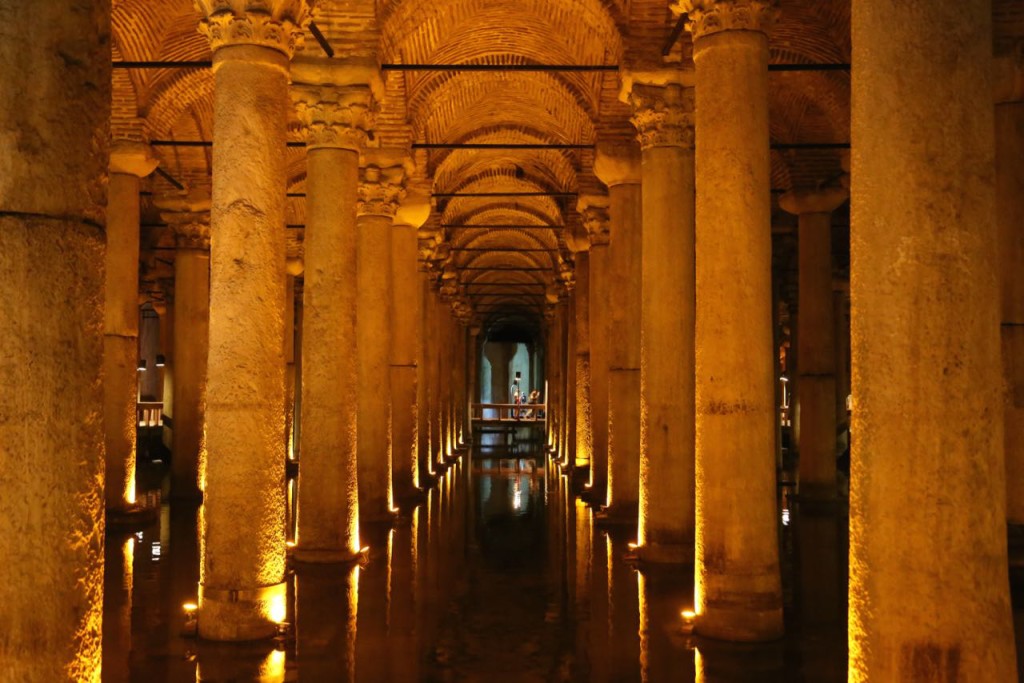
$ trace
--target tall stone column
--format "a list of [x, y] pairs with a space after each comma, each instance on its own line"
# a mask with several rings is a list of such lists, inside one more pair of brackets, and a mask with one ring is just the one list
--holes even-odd
[[631, 522], [636, 520], [639, 495], [640, 428], [641, 249], [642, 215], [640, 153], [635, 144], [598, 146], [594, 167], [595, 174], [609, 188], [611, 237], [608, 252], [608, 274], [607, 305], [609, 312], [608, 337], [615, 340], [608, 345], [608, 486], [605, 518]]
[[213, 53], [214, 91], [213, 177], [211, 219], [211, 286], [206, 420], [207, 460], [202, 530], [203, 555], [200, 579], [198, 627], [200, 637], [215, 640], [251, 640], [272, 636], [283, 617], [286, 597], [285, 554], [283, 298], [285, 283], [286, 128], [288, 117], [288, 60], [309, 14], [304, 0], [261, 2], [241, 0], [230, 5], [214, 0], [200, 0], [201, 29], [210, 40]]
[[[469, 337], [467, 341], [466, 358], [468, 377], [468, 389], [467, 404], [473, 404], [481, 402], [480, 391], [480, 379], [479, 374], [481, 351], [482, 353], [480, 336], [481, 328], [479, 324], [473, 320], [469, 320]], [[476, 443], [472, 423], [472, 414], [467, 416], [467, 443]]]
[[173, 391], [174, 398], [173, 433], [171, 465], [171, 497], [177, 499], [199, 499], [205, 487], [206, 447], [204, 441], [210, 308], [210, 197], [197, 194], [189, 197], [159, 198], [156, 204], [165, 210], [161, 215], [162, 220], [173, 228], [176, 242], [175, 263], [174, 333], [175, 365]]
[[571, 232], [570, 247], [575, 253], [574, 317], [572, 322], [575, 336], [575, 358], [570, 361], [575, 363], [574, 403], [575, 457], [574, 466], [590, 465], [593, 443], [591, 416], [591, 375], [590, 352], [589, 312], [590, 302], [590, 267], [589, 240], [584, 230]]
[[297, 277], [303, 274], [304, 264], [302, 257], [289, 254], [286, 260], [286, 280], [284, 304], [284, 312], [285, 328], [283, 340], [284, 346], [285, 374], [285, 447], [288, 460], [294, 460], [295, 453], [299, 450], [295, 431], [297, 379], [296, 327], [296, 317]]
[[443, 470], [444, 453], [441, 428], [442, 423], [440, 402], [441, 392], [440, 347], [442, 342], [439, 336], [438, 318], [440, 309], [439, 292], [440, 285], [437, 279], [429, 278], [427, 284], [425, 307], [425, 328], [427, 376], [427, 386], [429, 410], [428, 427], [430, 446], [429, 455], [435, 474]]
[[641, 386], [642, 400], [638, 542], [637, 555], [647, 562], [693, 563], [695, 523], [695, 419], [694, 414], [695, 250], [694, 90], [687, 86], [693, 75], [677, 71], [652, 73], [644, 82], [632, 81], [628, 94], [642, 152], [643, 206], [642, 255], [642, 357]]
[[561, 357], [564, 338], [562, 331], [562, 323], [564, 315], [564, 307], [557, 305], [557, 294], [549, 291], [546, 315], [547, 330], [546, 331], [547, 343], [545, 351], [545, 359], [547, 386], [547, 393], [546, 400], [550, 401], [551, 408], [548, 420], [547, 446], [550, 452], [554, 453], [557, 459], [560, 445], [559, 427], [563, 418], [561, 400], [561, 368], [559, 361]]
[[574, 279], [567, 290], [566, 313], [565, 323], [566, 333], [566, 347], [563, 362], [565, 368], [563, 385], [564, 407], [563, 427], [562, 431], [565, 447], [561, 456], [560, 462], [564, 470], [568, 471], [574, 466], [576, 448], [575, 419], [576, 351], [575, 315], [576, 301], [572, 294], [575, 287]]
[[[421, 264], [417, 297], [418, 310], [417, 327], [418, 344], [417, 349], [417, 412], [418, 454], [418, 486], [423, 489], [433, 484], [435, 470], [433, 465], [430, 420], [431, 411], [429, 387], [430, 383], [430, 340], [428, 332], [429, 328], [427, 318], [431, 293], [428, 279]], [[421, 260], [429, 249], [427, 244], [428, 240], [420, 239]]]
[[833, 281], [833, 312], [835, 327], [836, 384], [836, 406], [837, 426], [844, 429], [848, 429], [847, 398], [850, 394], [850, 377], [849, 354], [850, 349], [849, 300], [849, 283]]
[[420, 276], [418, 268], [418, 248], [417, 229], [428, 219], [431, 209], [428, 196], [410, 192], [396, 213], [392, 237], [391, 264], [393, 319], [390, 374], [392, 390], [392, 418], [393, 422], [392, 471], [395, 500], [404, 503], [418, 502], [422, 500], [419, 484], [419, 411], [426, 408], [420, 405], [417, 378], [422, 332], [422, 302]]
[[1007, 480], [1007, 519], [1011, 524], [1024, 525], [1024, 226], [1024, 169], [1021, 160], [1024, 156], [1024, 40], [996, 45], [995, 107], [996, 143], [996, 205], [1001, 301], [1001, 340], [1005, 388], [1004, 437]]
[[357, 261], [356, 330], [358, 365], [358, 382], [355, 396], [358, 404], [357, 436], [360, 517], [367, 522], [389, 521], [394, 517], [391, 478], [391, 411], [392, 403], [390, 375], [392, 314], [391, 257], [392, 221], [399, 204], [405, 193], [404, 186], [408, 171], [405, 151], [377, 149], [365, 151], [360, 169], [359, 200], [357, 212]]
[[849, 681], [1013, 681], [1017, 674], [1008, 578], [1002, 396], [994, 388], [1000, 386], [998, 230], [992, 92], [991, 3], [935, 0], [925, 6], [879, 0], [860, 0], [852, 4], [852, 63], [851, 276], [853, 393], [850, 513]]
[[136, 438], [137, 429], [139, 304], [138, 299], [138, 270], [140, 223], [139, 180], [153, 171], [158, 163], [147, 144], [136, 142], [116, 142], [111, 149], [107, 210], [107, 243], [105, 266], [104, 379], [104, 421], [106, 463], [105, 496], [107, 509], [114, 513], [128, 513], [135, 505]]
[[484, 341], [483, 353], [490, 363], [491, 371], [491, 403], [510, 403], [509, 390], [512, 379], [509, 373], [509, 366], [516, 350], [515, 344], [506, 342]]
[[354, 559], [360, 550], [357, 442], [357, 388], [358, 384], [356, 215], [359, 177], [359, 152], [373, 125], [377, 108], [374, 90], [379, 90], [380, 78], [376, 70], [324, 59], [294, 60], [292, 98], [307, 143], [306, 210], [302, 353], [304, 363], [301, 390], [303, 409], [300, 451], [298, 534], [294, 557], [301, 562], [345, 562]]
[[4, 2], [0, 27], [0, 315], [0, 508], [0, 601], [3, 617], [0, 657], [3, 679], [33, 683], [67, 680], [100, 681], [104, 522], [103, 333], [105, 175], [108, 171], [108, 128], [110, 113], [110, 3], [55, 1], [43, 7], [34, 3]]
[[775, 639], [782, 635], [782, 601], [778, 557], [774, 430], [774, 387], [772, 317], [769, 129], [768, 125], [767, 30], [773, 14], [772, 3], [765, 0], [684, 0], [676, 8], [688, 12], [688, 28], [693, 36], [696, 73], [696, 126], [701, 142], [696, 151], [696, 302], [696, 512], [695, 603], [699, 633], [726, 640], [754, 641]]
[[587, 496], [590, 502], [600, 505], [606, 500], [608, 469], [608, 364], [609, 342], [608, 279], [609, 203], [608, 196], [586, 195], [580, 198], [578, 209], [590, 239], [589, 278], [589, 300], [590, 388], [592, 447]]
[[832, 296], [831, 213], [848, 199], [848, 191], [842, 187], [814, 191], [790, 191], [778, 198], [781, 209], [799, 217], [798, 234], [798, 293], [799, 327], [797, 331], [800, 415], [799, 490], [801, 500], [829, 501], [836, 499], [836, 360], [834, 307]]

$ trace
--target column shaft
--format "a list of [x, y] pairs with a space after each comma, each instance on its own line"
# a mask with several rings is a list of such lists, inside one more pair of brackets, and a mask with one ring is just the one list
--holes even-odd
[[0, 337], [0, 509], [1, 604], [3, 617], [0, 658], [4, 679], [33, 683], [67, 680], [100, 681], [104, 519], [103, 346], [104, 179], [108, 163], [107, 135], [110, 112], [110, 3], [57, 1], [42, 7], [34, 3], [4, 2], [0, 34], [0, 159]]
[[576, 254], [575, 269], [575, 324], [576, 342], [575, 421], [576, 443], [575, 466], [590, 465], [593, 449], [593, 440], [591, 414], [591, 370], [590, 347], [590, 255], [588, 251], [581, 251]]
[[608, 337], [609, 325], [608, 295], [609, 289], [608, 258], [608, 248], [606, 244], [592, 244], [590, 252], [590, 293], [589, 310], [590, 332], [590, 356], [592, 452], [589, 486], [595, 501], [605, 501], [607, 493], [608, 467], [608, 407], [609, 375], [608, 370], [610, 341]]
[[430, 385], [430, 355], [432, 342], [429, 337], [429, 304], [431, 294], [428, 279], [420, 273], [417, 297], [419, 305], [417, 359], [417, 417], [419, 478], [418, 484], [422, 489], [432, 482], [429, 477], [434, 474], [430, 423], [431, 409], [429, 389]]
[[1017, 672], [1007, 570], [1002, 401], [999, 392], [999, 305], [991, 55], [991, 3], [936, 0], [924, 6], [881, 0], [860, 0], [852, 5], [852, 98], [851, 275], [853, 391], [850, 516], [849, 681], [1013, 680]]
[[[689, 16], [694, 34], [696, 75], [696, 130], [700, 139], [695, 157], [697, 183], [696, 206], [696, 326], [695, 349], [696, 383], [696, 607], [700, 633], [727, 640], [769, 640], [782, 636], [782, 601], [778, 557], [774, 441], [774, 383], [772, 357], [771, 286], [770, 173], [768, 116], [767, 37], [753, 19], [746, 25], [741, 3], [719, 2], [705, 14], [694, 8]], [[705, 30], [706, 15], [719, 11], [732, 17], [728, 24], [748, 30]]]
[[392, 237], [392, 256], [391, 267], [393, 286], [392, 298], [393, 324], [392, 333], [391, 368], [393, 430], [393, 469], [394, 495], [396, 500], [408, 500], [415, 494], [419, 479], [418, 468], [418, 393], [417, 382], [419, 337], [421, 333], [422, 305], [420, 278], [417, 268], [418, 249], [416, 228], [410, 225], [395, 225]]
[[214, 168], [211, 217], [211, 282], [206, 424], [208, 454], [203, 522], [204, 550], [201, 576], [199, 636], [215, 640], [250, 640], [274, 635], [285, 595], [285, 554], [283, 301], [284, 297], [286, 144], [288, 60], [281, 51], [253, 45], [228, 45], [214, 50]]

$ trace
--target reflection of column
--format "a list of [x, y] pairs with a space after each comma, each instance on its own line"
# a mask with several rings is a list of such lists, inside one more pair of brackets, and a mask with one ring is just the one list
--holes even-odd
[[693, 89], [682, 87], [682, 71], [658, 73], [656, 84], [633, 83], [629, 96], [642, 153], [643, 197], [642, 266], [642, 428], [640, 445], [638, 555], [647, 561], [692, 562], [695, 517], [694, 464], [694, 219], [695, 184], [694, 171]]
[[696, 610], [699, 614], [698, 630], [707, 636], [729, 640], [769, 640], [782, 636], [782, 601], [778, 558], [774, 442], [774, 382], [772, 365], [770, 179], [766, 29], [773, 11], [768, 1], [684, 0], [677, 7], [688, 14], [688, 27], [693, 36], [696, 73], [696, 127], [702, 143], [696, 149], [696, 232], [696, 505]]
[[372, 90], [379, 77], [372, 71], [325, 60], [307, 59], [294, 61], [292, 99], [307, 142], [306, 211], [302, 354], [304, 362], [301, 387], [303, 408], [300, 453], [298, 536], [295, 557], [302, 562], [350, 561], [360, 549], [357, 456], [357, 385], [356, 300], [357, 296], [356, 211], [358, 196], [358, 153], [372, 125], [376, 107]]
[[641, 171], [640, 157], [635, 145], [631, 143], [619, 146], [600, 146], [594, 164], [595, 173], [609, 189], [611, 235], [608, 250], [608, 282], [615, 284], [607, 289], [609, 316], [608, 336], [615, 341], [608, 344], [608, 469], [607, 516], [624, 520], [634, 519], [637, 513], [639, 485], [640, 417], [641, 259], [642, 208], [640, 179]]
[[1024, 155], [1024, 40], [1018, 40], [1008, 45], [997, 44], [996, 97], [995, 117], [996, 129], [996, 203], [1001, 286], [1001, 332], [1004, 382], [1006, 387], [1004, 408], [1005, 434], [1004, 438], [1007, 478], [1007, 517], [1010, 524], [1024, 525], [1024, 228], [1024, 164], [1020, 163]]
[[417, 617], [420, 599], [418, 574], [420, 562], [418, 543], [419, 513], [423, 506], [418, 506], [409, 519], [405, 518], [396, 526], [392, 539], [390, 593], [387, 605], [390, 612], [388, 616], [388, 663], [390, 677], [386, 679], [395, 683], [406, 681], [412, 682], [421, 680], [420, 666], [421, 662], [418, 652], [421, 642]]
[[139, 306], [138, 301], [138, 271], [140, 222], [139, 193], [140, 178], [152, 172], [157, 164], [148, 145], [141, 143], [119, 142], [111, 150], [107, 208], [107, 244], [105, 265], [104, 380], [104, 418], [106, 465], [106, 508], [112, 511], [127, 511], [135, 504], [136, 438], [137, 427]]
[[417, 498], [419, 479], [418, 427], [420, 410], [426, 409], [418, 403], [417, 377], [422, 333], [422, 302], [418, 255], [417, 229], [427, 220], [431, 209], [426, 195], [410, 193], [397, 211], [393, 227], [391, 259], [392, 297], [392, 340], [390, 364], [392, 395], [392, 469], [394, 496], [397, 501], [410, 502]]
[[377, 149], [365, 151], [365, 160], [360, 169], [359, 200], [357, 212], [357, 326], [358, 385], [356, 397], [358, 405], [357, 436], [360, 517], [366, 521], [382, 521], [392, 519], [391, 456], [391, 384], [390, 380], [392, 304], [391, 271], [392, 220], [404, 193], [404, 183], [408, 172], [403, 151]]
[[[999, 301], [992, 90], [991, 13], [989, 3], [934, 0], [926, 5], [865, 0], [853, 4], [852, 102], [851, 241], [852, 361], [854, 375], [853, 438], [850, 504], [849, 681], [948, 680], [1012, 681], [1017, 675], [1007, 567], [1003, 427], [998, 341]], [[949, 60], [949, 46], [955, 46], [956, 61]]]
[[353, 566], [344, 572], [312, 565], [303, 565], [295, 572], [295, 650], [298, 673], [300, 680], [321, 681], [337, 681], [341, 683], [356, 683], [356, 651], [358, 606], [359, 602], [360, 566]]
[[607, 481], [608, 431], [608, 353], [609, 349], [608, 330], [608, 250], [609, 232], [608, 197], [589, 194], [580, 198], [578, 209], [591, 242], [589, 262], [589, 303], [590, 393], [592, 437], [592, 453], [588, 484], [590, 500], [601, 504], [605, 501]]
[[75, 678], [93, 681], [100, 679], [103, 560], [103, 339], [104, 179], [108, 169], [107, 134], [110, 115], [110, 2], [57, 1], [46, 3], [4, 2], [0, 32], [5, 67], [0, 74], [0, 159], [0, 316], [0, 520], [0, 553], [5, 573], [0, 589], [3, 618], [0, 659], [4, 679], [41, 683]]
[[799, 365], [800, 436], [799, 465], [799, 491], [802, 499], [833, 500], [836, 496], [836, 443], [835, 378], [836, 362], [832, 291], [831, 213], [848, 198], [848, 191], [839, 187], [814, 192], [790, 191], [778, 199], [782, 210], [799, 216], [799, 287], [799, 327], [797, 334]]
[[205, 446], [203, 441], [210, 307], [210, 234], [209, 197], [197, 196], [189, 198], [162, 198], [157, 200], [158, 206], [167, 209], [160, 217], [174, 229], [177, 249], [175, 255], [174, 344], [175, 351], [173, 436], [171, 466], [171, 497], [179, 499], [196, 499], [201, 497], [204, 484]]
[[132, 602], [133, 592], [135, 535], [121, 536], [108, 536], [105, 544], [106, 554], [104, 572], [104, 616], [102, 633], [103, 681], [117, 683], [131, 681], [130, 667], [132, 644]]
[[206, 427], [208, 453], [198, 627], [200, 637], [216, 640], [249, 640], [272, 636], [282, 618], [285, 599], [285, 548], [283, 318], [285, 243], [286, 124], [288, 119], [288, 60], [301, 26], [308, 20], [308, 5], [303, 1], [273, 3], [273, 11], [247, 9], [250, 3], [225, 3], [203, 0], [201, 28], [212, 43], [214, 79], [213, 188], [211, 218], [211, 284]]
[[612, 681], [622, 681], [634, 678], [639, 667], [640, 652], [638, 634], [639, 628], [638, 583], [635, 570], [625, 559], [627, 551], [627, 538], [633, 537], [630, 528], [615, 528], [607, 538], [608, 594], [608, 631], [611, 648], [610, 677]]

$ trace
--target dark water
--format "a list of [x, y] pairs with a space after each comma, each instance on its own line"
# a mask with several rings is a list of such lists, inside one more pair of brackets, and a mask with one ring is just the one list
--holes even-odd
[[[290, 577], [289, 635], [273, 643], [237, 645], [206, 643], [182, 635], [185, 602], [194, 601], [198, 579], [197, 508], [165, 505], [158, 523], [135, 534], [108, 534], [104, 647], [104, 681], [212, 681], [511, 682], [585, 681], [589, 683], [648, 682], [838, 682], [846, 680], [846, 517], [802, 513], [788, 504], [784, 489], [779, 529], [787, 631], [785, 640], [767, 645], [745, 646], [699, 640], [683, 634], [680, 612], [692, 606], [692, 568], [638, 572], [625, 559], [635, 528], [595, 528], [589, 509], [569, 495], [567, 479], [544, 468], [544, 461], [484, 451], [450, 469], [422, 505], [392, 528], [366, 528], [360, 533], [372, 551], [365, 567], [297, 569]], [[156, 467], [139, 474], [157, 487], [164, 472]]]

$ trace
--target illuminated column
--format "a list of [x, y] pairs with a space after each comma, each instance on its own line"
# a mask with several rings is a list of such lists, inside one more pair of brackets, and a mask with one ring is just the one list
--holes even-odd
[[200, 637], [215, 640], [250, 640], [273, 636], [285, 614], [285, 530], [283, 305], [285, 281], [286, 128], [288, 117], [288, 61], [301, 28], [309, 19], [307, 3], [301, 0], [273, 2], [237, 2], [230, 6], [216, 0], [201, 0], [202, 28], [213, 49], [214, 90], [213, 179], [211, 221], [210, 315], [206, 423], [207, 457], [198, 628]]
[[357, 214], [357, 322], [356, 326], [358, 381], [355, 396], [358, 404], [357, 437], [360, 517], [366, 521], [390, 521], [393, 517], [391, 478], [391, 383], [390, 378], [392, 307], [391, 265], [392, 219], [405, 192], [404, 185], [408, 172], [405, 152], [401, 150], [367, 149], [360, 169], [359, 198]]
[[[467, 385], [468, 394], [467, 399], [467, 404], [479, 403], [481, 399], [480, 392], [480, 380], [479, 376], [481, 348], [480, 334], [481, 326], [470, 318], [469, 323], [469, 339], [467, 340], [466, 359], [468, 376]], [[470, 413], [467, 417], [467, 444], [472, 438], [475, 444], [475, 435], [472, 426], [472, 418]]]
[[696, 590], [697, 630], [708, 636], [725, 640], [760, 641], [782, 636], [782, 600], [778, 559], [774, 429], [774, 388], [771, 281], [770, 177], [767, 76], [768, 46], [766, 31], [774, 10], [766, 0], [683, 0], [677, 8], [688, 13], [688, 28], [693, 36], [696, 73], [696, 126], [701, 142], [696, 151], [696, 308]]
[[798, 237], [799, 245], [798, 328], [797, 332], [800, 414], [799, 486], [800, 499], [829, 501], [836, 498], [836, 366], [835, 327], [832, 292], [831, 213], [848, 199], [848, 191], [839, 187], [811, 192], [791, 191], [778, 198], [781, 209], [799, 217]]
[[561, 368], [559, 362], [562, 352], [563, 337], [561, 328], [564, 315], [564, 307], [557, 304], [558, 298], [556, 293], [549, 291], [545, 314], [547, 343], [545, 353], [545, 361], [548, 384], [548, 395], [546, 399], [550, 401], [551, 407], [548, 422], [547, 447], [557, 457], [559, 445], [559, 432], [558, 428], [562, 421], [561, 388]]
[[639, 151], [633, 143], [620, 145], [603, 145], [598, 148], [594, 164], [595, 175], [609, 188], [611, 237], [608, 249], [607, 292], [608, 323], [607, 334], [615, 343], [608, 343], [608, 456], [608, 484], [606, 518], [632, 522], [637, 516], [639, 491], [640, 431], [641, 252], [642, 214], [641, 191], [641, 167]]
[[373, 89], [381, 83], [376, 70], [322, 59], [294, 60], [292, 97], [307, 145], [305, 257], [303, 297], [302, 373], [301, 394], [303, 408], [300, 450], [298, 531], [295, 558], [304, 562], [344, 562], [353, 559], [360, 550], [357, 448], [357, 301], [356, 210], [358, 198], [359, 153], [377, 114]]
[[576, 338], [574, 321], [575, 317], [576, 299], [571, 295], [575, 287], [575, 280], [566, 281], [566, 302], [565, 323], [566, 347], [562, 361], [564, 369], [564, 379], [562, 383], [564, 410], [562, 433], [564, 448], [560, 458], [560, 463], [564, 469], [571, 469], [574, 464], [576, 446], [575, 427]]
[[592, 434], [591, 438], [592, 450], [587, 497], [592, 503], [601, 504], [606, 498], [608, 455], [608, 362], [609, 344], [608, 335], [609, 323], [608, 300], [608, 254], [609, 231], [608, 196], [586, 195], [581, 197], [577, 208], [590, 239], [589, 278], [589, 305], [590, 387], [591, 420]]
[[116, 513], [129, 513], [135, 505], [136, 435], [137, 428], [139, 303], [138, 298], [138, 270], [140, 225], [139, 190], [140, 179], [153, 171], [158, 163], [147, 144], [137, 142], [116, 142], [111, 149], [107, 208], [107, 245], [105, 261], [105, 303], [103, 379], [106, 470], [105, 496], [107, 510]]
[[105, 178], [108, 171], [108, 127], [110, 115], [110, 3], [54, 1], [42, 8], [36, 3], [4, 2], [0, 25], [3, 71], [0, 80], [0, 355], [0, 549], [4, 579], [0, 584], [3, 624], [0, 639], [0, 678], [34, 683], [70, 680], [100, 681], [104, 519], [103, 338], [103, 289]]
[[392, 471], [395, 500], [406, 503], [420, 501], [418, 437], [419, 411], [417, 378], [422, 332], [422, 300], [418, 256], [417, 229], [428, 219], [431, 208], [428, 195], [410, 193], [397, 211], [393, 227], [391, 256], [392, 298], [392, 335], [390, 375], [392, 392]]
[[426, 295], [425, 337], [428, 341], [427, 354], [426, 358], [428, 382], [430, 454], [434, 473], [443, 469], [444, 453], [442, 442], [440, 397], [441, 393], [440, 347], [442, 343], [439, 334], [438, 320], [441, 306], [439, 296], [440, 283], [438, 279], [432, 278], [427, 281], [429, 290]]
[[157, 199], [157, 205], [166, 210], [161, 215], [162, 220], [173, 228], [176, 241], [175, 264], [174, 333], [174, 405], [171, 468], [171, 497], [178, 499], [199, 499], [204, 487], [205, 450], [204, 439], [210, 307], [210, 201], [208, 196], [195, 195], [191, 197]]
[[509, 372], [509, 367], [516, 350], [516, 344], [507, 342], [486, 341], [483, 347], [483, 353], [490, 363], [491, 371], [491, 403], [508, 403], [512, 400], [509, 394], [509, 388], [511, 384], [511, 378]]
[[[430, 288], [427, 276], [421, 263], [417, 296], [418, 316], [416, 323], [417, 345], [417, 376], [416, 380], [417, 394], [418, 470], [418, 487], [425, 489], [434, 483], [434, 473], [430, 424], [431, 410], [429, 388], [429, 357], [431, 341], [428, 334], [427, 313], [429, 306]], [[421, 238], [419, 242], [420, 256], [422, 261], [431, 248], [432, 241]]]
[[694, 460], [694, 336], [695, 332], [694, 261], [694, 92], [684, 81], [693, 77], [678, 70], [650, 74], [646, 83], [632, 82], [628, 95], [642, 153], [643, 200], [642, 261], [642, 425], [639, 470], [640, 490], [639, 496], [638, 555], [646, 561], [692, 563], [695, 519]]
[[1005, 423], [1005, 451], [1007, 478], [1007, 519], [1011, 524], [1024, 525], [1024, 227], [1024, 165], [1020, 162], [1024, 155], [1024, 41], [1018, 40], [1011, 43], [997, 45], [996, 96], [995, 118], [996, 132], [996, 213], [999, 230], [998, 237], [999, 268], [1001, 281], [1001, 333], [1004, 381], [1006, 386], [1004, 415]]
[[575, 347], [575, 375], [574, 389], [575, 466], [590, 465], [593, 447], [591, 417], [591, 380], [589, 314], [590, 288], [590, 256], [589, 252], [590, 244], [585, 231], [573, 231], [570, 235], [569, 246], [575, 253], [574, 319]]
[[875, 0], [852, 3], [852, 56], [851, 283], [853, 392], [850, 512], [849, 681], [1011, 681], [1017, 676], [1006, 545], [1006, 492], [999, 336], [999, 271], [990, 2], [935, 0], [924, 5]]
[[296, 349], [296, 278], [303, 273], [304, 265], [301, 253], [302, 247], [300, 242], [298, 255], [292, 255], [293, 244], [288, 245], [289, 254], [286, 260], [286, 280], [284, 306], [285, 331], [283, 340], [284, 346], [285, 374], [285, 446], [288, 459], [293, 460], [295, 452], [299, 450], [295, 441], [296, 395], [297, 384]]

